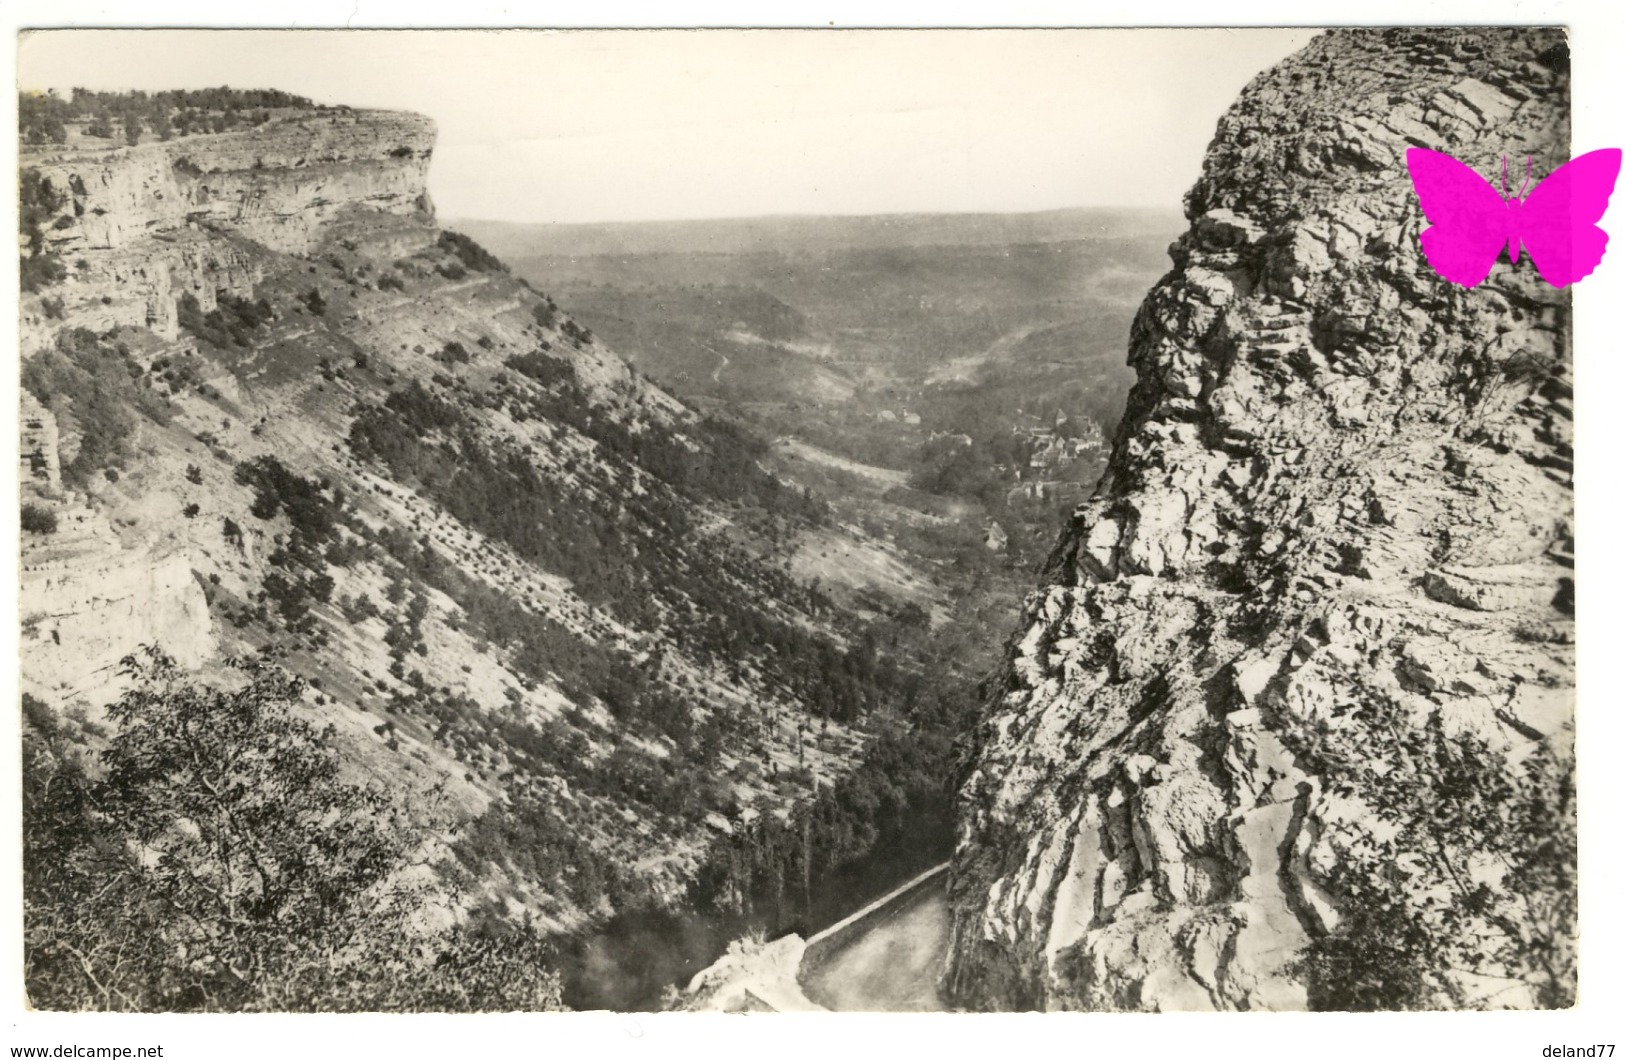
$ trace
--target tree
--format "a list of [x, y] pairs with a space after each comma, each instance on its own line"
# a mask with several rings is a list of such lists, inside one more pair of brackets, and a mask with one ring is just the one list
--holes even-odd
[[23, 92], [18, 96], [19, 125], [24, 141], [31, 144], [66, 143], [66, 129], [63, 120], [69, 106], [52, 90], [45, 93]]
[[54, 186], [52, 181], [33, 167], [20, 172], [19, 232], [20, 254], [20, 283], [23, 291], [31, 293], [62, 280], [67, 272], [55, 256], [46, 250], [45, 229], [68, 201], [66, 195]]
[[238, 664], [245, 680], [234, 690], [187, 684], [167, 656], [148, 648], [122, 664], [134, 686], [107, 710], [115, 730], [93, 774], [39, 703], [25, 704], [25, 979], [33, 1004], [43, 1007], [166, 1010], [532, 1009], [557, 1007], [558, 978], [545, 970], [542, 944], [529, 932], [416, 927], [433, 904], [450, 898], [422, 856], [427, 840], [405, 807], [381, 789], [344, 780], [333, 727], [318, 728], [294, 714], [304, 684], [284, 671], [252, 663]]

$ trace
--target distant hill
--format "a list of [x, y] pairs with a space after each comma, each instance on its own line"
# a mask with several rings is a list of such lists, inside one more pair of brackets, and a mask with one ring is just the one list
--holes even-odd
[[760, 416], [763, 429], [799, 434], [861, 462], [906, 467], [920, 439], [907, 430], [906, 413], [917, 413], [921, 437], [936, 431], [993, 439], [1016, 426], [1051, 422], [1058, 412], [1093, 419], [1105, 435], [1114, 428], [1133, 378], [1122, 353], [1142, 293], [1168, 269], [1167, 247], [1185, 221], [1172, 210], [1077, 209], [1042, 213], [749, 218], [669, 223], [563, 226], [459, 222], [530, 281], [560, 295], [579, 318], [636, 365], [686, 401], [713, 401]]
[[[1174, 211], [1079, 209], [1030, 214], [777, 217], [649, 224], [561, 226], [459, 222], [533, 284], [555, 293], [575, 317], [661, 386], [695, 407], [721, 409], [776, 439], [779, 473], [845, 497], [852, 522], [875, 527], [926, 568], [983, 569], [990, 555], [981, 533], [992, 523], [1009, 539], [1000, 552], [1016, 567], [1049, 552], [1060, 515], [1093, 485], [1135, 377], [1125, 358], [1132, 320], [1145, 292], [1169, 269], [1168, 246], [1186, 222]], [[957, 533], [975, 531], [974, 556], [917, 530], [920, 513], [952, 519]], [[866, 481], [902, 483], [891, 493], [856, 488], [853, 481], [823, 482], [829, 469], [863, 468]], [[1059, 422], [1069, 437], [1052, 436]]]
[[1088, 207], [1029, 213], [908, 214], [851, 216], [777, 216], [671, 221], [576, 224], [519, 223], [470, 219], [448, 220], [448, 226], [467, 233], [506, 257], [547, 256], [641, 255], [662, 253], [737, 254], [771, 249], [791, 255], [839, 250], [933, 246], [980, 246], [1045, 243], [1092, 238], [1124, 238], [1178, 231], [1183, 223], [1177, 211], [1107, 207]]

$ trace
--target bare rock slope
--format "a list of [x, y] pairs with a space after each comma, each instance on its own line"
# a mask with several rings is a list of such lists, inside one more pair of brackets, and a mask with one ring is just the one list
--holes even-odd
[[[1412, 144], [1443, 150], [1486, 174], [1530, 154], [1538, 177], [1568, 157], [1567, 51], [1559, 31], [1334, 30], [1253, 81], [1221, 122], [1185, 208], [1192, 227], [1171, 249], [1175, 267], [1145, 298], [1128, 353], [1139, 377], [1103, 483], [1066, 532], [1013, 640], [1005, 679], [977, 734], [961, 793], [961, 824], [952, 882], [955, 924], [946, 985], [959, 1005], [998, 1008], [1170, 1009], [1555, 1004], [1572, 995], [1562, 837], [1573, 824], [1561, 797], [1572, 747], [1572, 471], [1568, 296], [1504, 259], [1483, 286], [1463, 290], [1436, 276], [1419, 252], [1420, 217], [1403, 159]], [[1361, 993], [1361, 956], [1389, 964], [1391, 982]]]

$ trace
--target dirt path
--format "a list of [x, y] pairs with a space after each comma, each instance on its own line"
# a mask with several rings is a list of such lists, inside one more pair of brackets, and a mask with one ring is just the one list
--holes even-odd
[[947, 1011], [937, 992], [937, 980], [943, 968], [950, 927], [946, 894], [942, 883], [928, 888], [906, 906], [846, 944], [807, 976], [802, 985], [808, 998], [833, 1011], [877, 1011], [902, 1012]]
[[775, 448], [795, 458], [809, 461], [865, 478], [883, 488], [908, 485], [908, 475], [907, 471], [860, 463], [791, 436], [778, 437], [773, 443]]
[[982, 352], [959, 357], [937, 365], [928, 372], [927, 383], [938, 384], [951, 381], [974, 382], [980, 369], [985, 365], [1003, 357], [1018, 344], [1034, 332], [1050, 325], [1026, 325], [1003, 334]]

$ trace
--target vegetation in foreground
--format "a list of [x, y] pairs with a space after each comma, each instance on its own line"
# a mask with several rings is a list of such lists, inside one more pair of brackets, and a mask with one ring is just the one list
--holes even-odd
[[559, 978], [548, 970], [545, 944], [524, 928], [456, 924], [446, 883], [455, 879], [413, 819], [430, 807], [409, 806], [378, 788], [345, 780], [332, 726], [318, 728], [295, 711], [304, 683], [274, 667], [242, 663], [243, 685], [231, 690], [186, 683], [163, 653], [151, 650], [123, 661], [132, 688], [107, 709], [112, 727], [99, 754], [91, 758], [44, 705], [25, 695], [24, 784], [25, 982], [32, 1004], [44, 1009], [147, 1011], [547, 1010], [559, 1008]]
[[1338, 865], [1328, 882], [1336, 895], [1341, 921], [1309, 945], [1300, 963], [1312, 1009], [1330, 1012], [1494, 1007], [1494, 998], [1509, 990], [1525, 991], [1540, 1008], [1568, 1008], [1575, 1002], [1578, 860], [1573, 759], [1549, 736], [1517, 763], [1472, 733], [1448, 733], [1437, 713], [1420, 726], [1398, 716], [1390, 705], [1369, 702], [1358, 709], [1366, 727], [1356, 743], [1342, 729], [1306, 726], [1292, 736], [1295, 751], [1325, 777], [1332, 790], [1348, 798], [1358, 794], [1372, 815], [1334, 825], [1330, 839], [1338, 851]]

